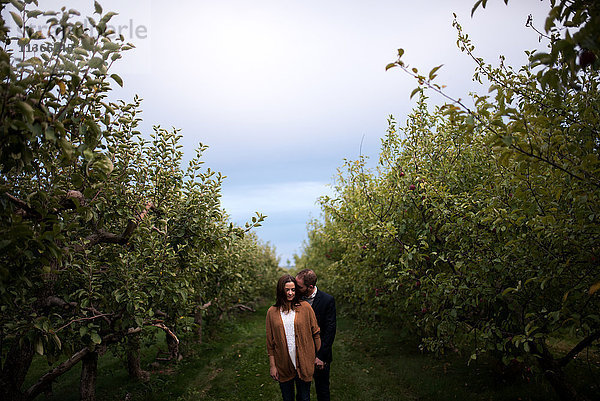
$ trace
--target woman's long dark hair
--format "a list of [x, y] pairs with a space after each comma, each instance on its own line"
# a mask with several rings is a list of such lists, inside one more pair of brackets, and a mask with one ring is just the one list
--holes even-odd
[[286, 274], [279, 278], [276, 289], [276, 301], [274, 305], [275, 307], [280, 308], [287, 312], [287, 297], [285, 291], [285, 285], [289, 282], [293, 282], [296, 288], [295, 296], [291, 303], [294, 307], [300, 305], [299, 298], [299, 293], [297, 290], [297, 284], [295, 278], [288, 274]]

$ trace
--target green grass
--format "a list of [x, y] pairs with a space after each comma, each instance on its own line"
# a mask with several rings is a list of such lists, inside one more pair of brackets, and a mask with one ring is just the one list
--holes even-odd
[[[405, 339], [398, 330], [360, 325], [351, 318], [340, 316], [331, 374], [332, 400], [367, 400], [371, 401], [414, 400], [557, 400], [556, 396], [545, 382], [517, 380], [509, 383], [498, 378], [493, 364], [484, 360], [467, 367], [464, 358], [454, 355], [440, 359], [418, 352], [416, 345]], [[220, 323], [205, 344], [189, 346], [182, 349], [186, 356], [180, 363], [155, 368], [148, 383], [133, 382], [129, 380], [123, 362], [108, 353], [100, 358], [97, 397], [99, 401], [118, 400], [178, 400], [182, 401], [201, 400], [215, 401], [220, 400], [281, 400], [279, 387], [270, 377], [265, 343], [264, 324], [267, 307], [263, 307], [253, 314], [242, 315], [228, 322]], [[78, 400], [79, 366], [60, 378], [54, 386], [53, 400]], [[145, 349], [142, 367], [148, 368], [159, 348], [155, 346]], [[38, 375], [47, 369], [39, 359], [35, 361], [32, 376]], [[317, 400], [312, 386], [312, 399]]]
[[554, 393], [543, 383], [533, 383], [517, 382], [510, 385], [499, 380], [492, 367], [481, 363], [467, 366], [463, 358], [456, 356], [446, 356], [442, 359], [420, 353], [416, 344], [405, 340], [398, 331], [372, 328], [352, 329], [350, 320], [341, 319], [338, 339], [336, 341], [336, 354], [339, 354], [337, 365], [344, 365], [344, 369], [355, 381], [343, 377], [347, 374], [341, 369], [336, 370], [332, 380], [338, 383], [345, 383], [336, 393], [336, 398], [342, 399], [375, 400], [528, 400], [555, 400]]

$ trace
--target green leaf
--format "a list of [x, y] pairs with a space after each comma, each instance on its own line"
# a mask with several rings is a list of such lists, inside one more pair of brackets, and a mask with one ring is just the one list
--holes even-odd
[[14, 12], [15, 11], [10, 11], [10, 13], [13, 19], [19, 28], [23, 28], [24, 23], [20, 15]]
[[393, 62], [395, 63], [391, 63], [387, 64], [386, 68], [385, 69], [386, 71], [392, 68], [397, 67], [397, 63]]
[[73, 145], [67, 140], [64, 138], [59, 138], [58, 142], [62, 150], [64, 155], [66, 156], [67, 160], [71, 160], [73, 155], [74, 151]]
[[109, 76], [120, 86], [123, 87], [123, 82], [122, 78], [118, 75], [117, 74], [113, 74]]
[[[39, 16], [40, 15], [44, 14], [43, 11], [39, 10], [29, 10], [31, 11], [27, 11], [27, 13], [26, 13], [28, 18], [35, 18]], [[20, 11], [22, 11], [21, 9]]]
[[109, 22], [109, 20], [114, 16], [119, 14], [117, 13], [113, 12], [109, 12], [103, 16], [99, 22], [105, 24]]
[[92, 332], [91, 336], [90, 336], [92, 343], [96, 344], [100, 344], [102, 341], [101, 337], [100, 336], [97, 332]]
[[89, 51], [93, 50], [94, 44], [94, 40], [91, 36], [87, 35], [86, 35], [81, 38], [81, 43], [83, 48]]
[[106, 175], [110, 174], [113, 170], [114, 166], [111, 160], [105, 155], [100, 155], [94, 160], [93, 164], [93, 168], [98, 169], [105, 173]]
[[98, 68], [103, 65], [103, 59], [98, 57], [93, 57], [89, 62], [89, 66], [92, 68]]
[[117, 43], [110, 41], [105, 41], [102, 47], [103, 50], [110, 52], [112, 52], [120, 50], [121, 46]]
[[474, 5], [471, 11], [471, 16], [472, 18], [474, 14], [477, 9], [482, 4], [484, 9], [485, 7], [486, 2], [483, 0], [478, 0]]
[[508, 287], [510, 288], [506, 288], [502, 293], [502, 296], [504, 296], [511, 292], [514, 292], [518, 290], [516, 288]]
[[103, 11], [101, 6], [96, 0], [94, 3], [95, 13], [98, 14], [102, 14], [102, 10]]
[[413, 90], [410, 95], [410, 98], [411, 100], [413, 96], [421, 90], [422, 89], [418, 87], [414, 89]]
[[62, 349], [62, 344], [60, 339], [54, 332], [52, 336], [52, 337], [55, 343], [58, 348], [58, 349]]
[[430, 72], [429, 74], [429, 78], [430, 80], [434, 79], [435, 75], [434, 74], [444, 65], [442, 64], [438, 66], [433, 68]]
[[94, 152], [90, 149], [84, 149], [83, 151], [83, 155], [85, 159], [85, 160], [90, 161], [90, 162], [94, 160], [95, 156]]
[[510, 146], [511, 145], [513, 141], [513, 137], [510, 135], [506, 135], [502, 137], [502, 141], [506, 146]]
[[549, 15], [546, 19], [544, 28], [546, 32], [549, 32], [551, 28], [555, 25], [554, 19], [556, 14], [560, 13], [559, 12], [557, 7], [556, 7], [552, 9]]
[[20, 37], [17, 41], [17, 43], [19, 47], [23, 47], [27, 45], [31, 42], [31, 39], [26, 37]]
[[100, 128], [96, 122], [92, 119], [88, 119], [87, 121], [86, 119], [86, 125], [88, 128], [87, 132], [91, 132], [94, 134], [94, 138], [95, 140], [99, 139], [102, 133]]
[[36, 343], [35, 348], [36, 352], [40, 355], [44, 355], [44, 349], [43, 342], [41, 338], [39, 338]]
[[16, 8], [20, 11], [22, 12], [25, 8], [25, 6], [24, 2], [16, 0], [10, 0], [10, 3]]
[[73, 51], [74, 54], [78, 54], [84, 56], [88, 56], [88, 52], [83, 48], [77, 47], [78, 48], [74, 48]]
[[54, 129], [50, 125], [45, 131], [45, 139], [51, 142], [56, 142], [56, 137]]
[[23, 101], [18, 101], [16, 104], [17, 108], [21, 111], [26, 118], [28, 122], [32, 123], [34, 120], [34, 111], [30, 104], [27, 103]]
[[530, 57], [530, 62], [532, 63], [536, 63], [536, 62], [544, 64], [550, 62], [551, 58], [550, 54], [542, 52], [537, 52]]

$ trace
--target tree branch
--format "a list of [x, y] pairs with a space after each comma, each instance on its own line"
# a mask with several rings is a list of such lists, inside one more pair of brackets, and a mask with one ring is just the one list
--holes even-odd
[[[54, 380], [71, 369], [87, 355], [91, 352], [97, 351], [95, 348], [85, 347], [74, 354], [68, 359], [38, 379], [39, 380], [25, 391], [23, 399], [26, 400], [32, 400], [51, 385]], [[117, 342], [124, 337], [141, 331], [141, 328], [129, 328], [127, 331], [112, 333], [102, 338], [101, 346], [105, 346], [111, 343]]]
[[[530, 157], [546, 163], [555, 168], [565, 173], [573, 178], [586, 182], [585, 178], [578, 175], [562, 167], [553, 161], [537, 155], [533, 152], [529, 152], [511, 143], [510, 147], [523, 154]], [[589, 180], [586, 180], [591, 184], [600, 189], [600, 184]]]
[[89, 320], [93, 320], [99, 318], [103, 318], [108, 316], [112, 316], [112, 314], [103, 313], [103, 314], [94, 315], [94, 316], [80, 318], [74, 319], [70, 321], [56, 330], [55, 333], [56, 333], [76, 322]]
[[79, 252], [101, 243], [110, 243], [124, 245], [128, 242], [134, 231], [138, 226], [141, 221], [145, 218], [150, 210], [154, 210], [154, 205], [149, 201], [145, 206], [143, 211], [134, 219], [129, 220], [123, 234], [115, 234], [104, 230], [98, 229], [95, 233], [90, 235], [85, 239], [85, 243], [83, 245], [75, 244], [74, 250]]
[[202, 305], [197, 305], [195, 311], [197, 312], [208, 309], [212, 304], [212, 300]]
[[242, 304], [235, 304], [228, 309], [232, 310], [238, 308], [240, 311], [244, 311], [255, 312], [255, 309], [246, 305]]
[[24, 396], [24, 400], [31, 400], [33, 399], [42, 392], [57, 378], [69, 370], [85, 357], [85, 356], [92, 351], [86, 347], [75, 353], [70, 358], [42, 376], [39, 380], [25, 391]]
[[40, 213], [34, 209], [30, 207], [27, 203], [21, 200], [6, 192], [4, 194], [13, 204], [17, 206], [16, 213], [21, 215], [26, 218], [30, 218], [41, 219], [42, 217]]
[[560, 359], [558, 361], [559, 366], [563, 367], [567, 365], [572, 359], [576, 357], [576, 355], [594, 342], [600, 339], [600, 331], [598, 331], [585, 338], [581, 341], [566, 355]]
[[64, 300], [58, 297], [54, 296], [49, 296], [43, 301], [43, 305], [47, 307], [51, 307], [55, 306], [64, 308], [66, 309], [73, 308], [77, 307], [78, 304], [75, 302], [67, 302]]
[[153, 323], [148, 325], [153, 326], [162, 329], [167, 335], [171, 337], [176, 344], [179, 344], [179, 340], [175, 333], [168, 328], [167, 326], [162, 323]]

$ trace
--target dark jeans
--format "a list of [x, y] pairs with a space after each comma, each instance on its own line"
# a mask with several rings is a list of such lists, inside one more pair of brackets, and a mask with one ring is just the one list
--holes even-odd
[[326, 363], [323, 369], [319, 369], [315, 368], [313, 378], [315, 383], [315, 387], [318, 401], [330, 401], [330, 363]]
[[283, 401], [294, 401], [294, 383], [297, 391], [296, 397], [296, 401], [310, 401], [310, 390], [311, 382], [306, 382], [297, 377], [289, 381], [279, 383], [280, 387], [282, 393]]

